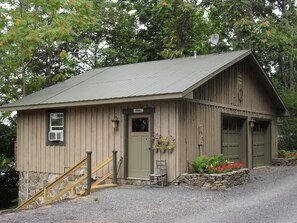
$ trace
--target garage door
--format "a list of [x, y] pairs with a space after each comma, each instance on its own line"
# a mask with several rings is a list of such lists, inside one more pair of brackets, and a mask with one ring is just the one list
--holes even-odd
[[228, 117], [224, 117], [223, 119], [222, 134], [222, 152], [225, 158], [226, 159], [231, 161], [244, 163], [246, 166], [246, 149], [245, 130], [244, 125], [245, 127], [245, 121], [242, 119], [232, 118]]
[[262, 122], [256, 122], [253, 131], [253, 168], [263, 166], [270, 165], [270, 136], [269, 132], [268, 123]]

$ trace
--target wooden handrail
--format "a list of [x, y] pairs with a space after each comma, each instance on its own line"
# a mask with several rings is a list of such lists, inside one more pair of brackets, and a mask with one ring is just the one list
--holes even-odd
[[78, 169], [82, 167], [82, 165], [86, 164], [87, 160], [87, 157], [86, 157], [83, 159], [78, 163], [62, 175], [54, 181], [45, 187], [45, 188], [49, 190], [50, 189], [57, 185], [59, 183], [65, 178], [67, 177]]
[[[87, 161], [87, 157], [83, 159], [78, 163], [62, 175], [48, 185], [38, 192], [33, 196], [23, 203], [16, 208], [17, 209], [21, 209], [27, 206], [37, 199], [39, 197], [43, 195], [44, 197], [44, 203], [45, 205], [52, 202], [60, 197], [68, 191], [75, 187], [75, 186], [83, 181], [87, 179], [87, 174], [85, 174], [78, 179], [73, 183], [65, 188], [53, 197], [49, 199], [48, 198], [48, 191], [54, 187], [71, 174], [73, 173], [84, 165]], [[91, 174], [93, 174], [113, 160], [113, 156], [110, 156], [110, 157], [102, 162], [92, 169]], [[101, 178], [105, 178], [109, 177], [110, 172]], [[98, 179], [96, 182], [98, 183]]]
[[43, 194], [44, 196], [44, 202], [46, 205], [47, 201], [47, 194], [48, 190], [55, 186], [59, 183], [65, 178], [74, 172], [87, 162], [87, 157], [86, 157], [83, 159], [78, 163], [66, 172], [51, 183], [44, 188], [38, 192], [33, 196], [23, 203], [16, 208], [17, 209], [21, 209], [27, 206], [33, 202], [39, 197]]
[[44, 204], [46, 204], [48, 203], [47, 198], [48, 191], [54, 187], [67, 177], [73, 173], [78, 169], [82, 167], [82, 165], [86, 164], [87, 160], [87, 157], [86, 157], [83, 159], [78, 163], [62, 175], [54, 181], [48, 185], [44, 188]]
[[92, 185], [92, 186], [97, 185], [101, 183], [109, 177], [113, 175], [113, 174], [112, 170], [111, 172], [109, 172], [100, 178], [95, 181]]
[[42, 189], [33, 196], [23, 203], [16, 208], [17, 209], [21, 209], [29, 205], [30, 204], [43, 194], [44, 190]]
[[[87, 174], [85, 174], [78, 179], [72, 184], [68, 186], [61, 191], [53, 197], [47, 201], [47, 203], [51, 203], [52, 202], [60, 197], [68, 191], [75, 187], [78, 184], [87, 179]], [[111, 155], [110, 157], [101, 163], [97, 165], [97, 166], [93, 168], [91, 172], [92, 174], [96, 172], [103, 167], [113, 160], [113, 158]]]
[[104, 167], [106, 165], [113, 160], [113, 156], [111, 156], [106, 159], [106, 160], [99, 164], [95, 167], [94, 168], [93, 170], [92, 168], [92, 174], [96, 172], [100, 169]]

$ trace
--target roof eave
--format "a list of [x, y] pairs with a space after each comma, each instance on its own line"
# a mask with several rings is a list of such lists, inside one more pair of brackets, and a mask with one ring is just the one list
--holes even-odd
[[145, 96], [139, 96], [123, 98], [115, 98], [111, 99], [95, 100], [82, 101], [66, 102], [59, 103], [45, 104], [32, 105], [24, 106], [20, 106], [6, 107], [4, 106], [0, 107], [0, 111], [13, 111], [26, 110], [47, 109], [57, 108], [74, 107], [82, 106], [101, 105], [110, 104], [125, 103], [136, 102], [147, 101], [164, 100], [181, 99], [182, 97], [182, 93], [174, 93], [170, 94], [153, 95]]

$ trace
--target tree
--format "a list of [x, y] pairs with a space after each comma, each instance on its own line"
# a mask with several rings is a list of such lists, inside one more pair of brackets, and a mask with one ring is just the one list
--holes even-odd
[[266, 43], [269, 36], [269, 24], [267, 20], [268, 13], [271, 12], [270, 7], [266, 6], [263, 1], [240, 0], [235, 2], [231, 1], [209, 0], [201, 2], [201, 6], [207, 10], [209, 20], [209, 24], [214, 32], [217, 32], [221, 37], [221, 41], [220, 43], [221, 47], [237, 50], [242, 49], [250, 49], [260, 51]]
[[289, 117], [281, 117], [279, 120], [279, 148], [290, 150], [297, 149], [297, 133], [296, 135], [297, 129], [297, 100], [296, 102], [297, 95], [297, 91], [293, 91], [288, 89], [284, 89], [281, 91], [281, 95], [289, 111], [290, 115]]
[[11, 120], [10, 125], [8, 125], [0, 124], [0, 155], [2, 154], [9, 158], [15, 157], [14, 156], [14, 146], [16, 129], [16, 125], [15, 120], [14, 121], [11, 117], [10, 122]]
[[14, 162], [11, 162], [12, 159], [8, 158], [4, 155], [0, 155], [0, 169], [5, 172], [0, 173], [0, 188], [1, 186], [0, 195], [0, 209], [12, 207], [12, 200], [13, 200], [17, 199], [18, 195], [18, 182], [19, 178], [18, 173], [15, 169]]
[[269, 59], [274, 62], [272, 64], [275, 71], [274, 74], [274, 78], [278, 79], [281, 86], [280, 86], [291, 90], [295, 90], [296, 75], [297, 57], [296, 59], [297, 51], [296, 45], [297, 39], [297, 24], [296, 26], [297, 18], [297, 10], [295, 6], [293, 0], [278, 0], [280, 1], [275, 1], [279, 14], [275, 14], [271, 17], [271, 21], [274, 25], [271, 29], [271, 36], [270, 41], [268, 45]]
[[203, 42], [206, 42], [207, 38], [207, 34], [209, 31], [205, 20], [203, 17], [203, 12], [198, 6], [195, 0], [190, 1], [176, 0], [166, 1], [168, 0], [164, 0], [160, 2], [159, 11], [159, 16], [164, 22], [162, 26], [163, 34], [163, 44], [164, 48], [161, 53], [164, 58], [170, 58], [179, 57], [187, 55], [193, 55], [193, 51], [198, 51], [199, 54], [206, 52]]
[[192, 55], [195, 49], [199, 53], [206, 52], [204, 43], [207, 39], [207, 35], [204, 34], [207, 29], [206, 22], [203, 17], [203, 13], [199, 8], [196, 1], [170, 0], [172, 1], [144, 0], [137, 1], [133, 0], [127, 0], [125, 1], [120, 1], [114, 9], [114, 16], [115, 22], [112, 28], [109, 38], [107, 38], [108, 48], [107, 58], [112, 59], [116, 64], [123, 63], [127, 63], [156, 60], [166, 58], [171, 58]]
[[[69, 70], [74, 66], [69, 66], [72, 62], [67, 53], [69, 50], [69, 43], [75, 39], [74, 37], [78, 35], [85, 30], [87, 26], [91, 26], [94, 19], [92, 12], [92, 6], [89, 1], [84, 0], [72, 1], [57, 0], [49, 1], [38, 0], [34, 1], [25, 0], [11, 1], [3, 1], [0, 9], [1, 17], [0, 47], [1, 55], [1, 59], [0, 72], [4, 83], [11, 86], [13, 90], [9, 91], [2, 85], [2, 91], [7, 92], [5, 96], [12, 95], [15, 99], [30, 93], [69, 77]], [[12, 91], [17, 92], [15, 96]]]

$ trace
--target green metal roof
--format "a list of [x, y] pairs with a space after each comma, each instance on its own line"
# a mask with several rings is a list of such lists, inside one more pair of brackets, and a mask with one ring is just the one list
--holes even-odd
[[91, 70], [62, 82], [27, 96], [21, 99], [1, 107], [0, 110], [18, 110], [44, 108], [63, 107], [80, 105], [101, 104], [148, 100], [167, 99], [175, 99], [182, 98], [187, 94], [223, 70], [240, 60], [252, 54], [250, 50], [239, 51], [217, 54], [202, 55], [195, 58], [191, 57], [140, 63], [123, 65], [96, 69]]

